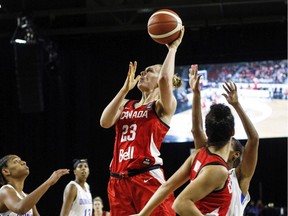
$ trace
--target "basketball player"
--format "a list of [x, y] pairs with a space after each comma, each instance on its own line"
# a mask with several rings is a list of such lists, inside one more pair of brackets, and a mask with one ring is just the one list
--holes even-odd
[[[248, 138], [245, 145], [245, 149], [243, 152], [243, 147], [239, 141], [233, 138], [232, 143], [232, 150], [228, 162], [231, 171], [229, 171], [233, 190], [231, 204], [227, 216], [243, 216], [245, 207], [251, 199], [248, 191], [251, 180], [255, 171], [258, 155], [259, 137], [257, 131], [239, 102], [236, 84], [231, 82], [230, 85], [226, 82], [224, 88], [227, 94], [223, 94], [228, 102], [233, 106], [240, 118]], [[194, 139], [195, 148], [201, 148], [207, 144], [207, 138], [203, 130], [202, 122], [200, 86], [199, 84], [201, 75], [197, 76], [198, 69], [198, 65], [192, 65], [189, 71], [189, 83], [193, 93], [192, 122], [192, 131]]]
[[[158, 64], [147, 67], [140, 75], [135, 76], [137, 66], [137, 62], [130, 62], [127, 78], [123, 86], [114, 98], [103, 111], [100, 121], [101, 126], [105, 128], [109, 128], [115, 125], [116, 133], [113, 156], [110, 166], [110, 177], [108, 185], [108, 195], [110, 206], [110, 214], [113, 216], [134, 214], [140, 211], [159, 186], [165, 182], [165, 178], [161, 166], [163, 163], [160, 157], [160, 148], [165, 135], [169, 129], [170, 120], [176, 109], [176, 99], [173, 94], [173, 87], [178, 87], [182, 84], [181, 79], [174, 75], [176, 51], [182, 40], [184, 32], [184, 26], [181, 31], [180, 37], [168, 46], [168, 52], [163, 65]], [[157, 216], [166, 216], [175, 215], [171, 207], [174, 199], [173, 193], [150, 215]], [[139, 100], [129, 100], [125, 98], [128, 92], [134, 88], [137, 82], [138, 89], [142, 92], [142, 98]]]
[[65, 188], [64, 192], [62, 208], [61, 211], [60, 216], [83, 216], [92, 216], [92, 197], [88, 183], [86, 181], [89, 175], [89, 168], [87, 159], [74, 159], [73, 164], [75, 179], [74, 181], [70, 181]]
[[229, 206], [231, 200], [232, 194], [228, 170], [228, 166], [226, 163], [229, 157], [232, 137], [234, 134], [234, 118], [229, 107], [222, 104], [215, 104], [210, 107], [210, 110], [206, 116], [205, 124], [208, 137], [208, 146], [194, 151], [183, 164], [156, 192], [138, 215], [143, 216], [150, 215], [150, 212], [156, 207], [170, 194], [185, 183], [190, 179], [190, 181], [184, 189], [177, 197], [173, 204], [173, 208], [178, 215], [211, 215], [226, 216]]
[[69, 173], [69, 169], [60, 169], [53, 172], [49, 179], [48, 179], [36, 189], [29, 194], [24, 193], [23, 190], [26, 177], [29, 175], [29, 169], [25, 161], [21, 160], [21, 158], [16, 155], [7, 155], [0, 159], [0, 167], [1, 171], [0, 180], [0, 184], [3, 185], [0, 189], [0, 216], [15, 216], [19, 215], [32, 216], [38, 216], [40, 215], [37, 210], [36, 205], [40, 199], [50, 187], [56, 183], [62, 176]]
[[98, 196], [94, 198], [93, 201], [93, 216], [110, 216], [110, 212], [106, 211], [103, 210], [103, 199], [102, 201], [101, 197]]

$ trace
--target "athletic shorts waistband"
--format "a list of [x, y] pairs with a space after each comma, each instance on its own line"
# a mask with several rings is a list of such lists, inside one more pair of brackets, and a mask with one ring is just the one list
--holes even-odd
[[112, 177], [121, 179], [122, 178], [126, 178], [134, 176], [151, 170], [158, 169], [162, 166], [158, 165], [152, 165], [154, 166], [150, 166], [142, 169], [134, 169], [127, 171], [129, 172], [118, 173], [114, 172], [110, 172], [110, 176]]

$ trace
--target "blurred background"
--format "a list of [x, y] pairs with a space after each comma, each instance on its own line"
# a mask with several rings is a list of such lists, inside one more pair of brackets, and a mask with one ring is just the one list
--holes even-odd
[[[166, 8], [173, 10], [180, 16], [185, 27], [185, 35], [177, 53], [176, 66], [195, 64], [201, 65], [274, 60], [287, 60], [287, 0], [118, 0], [0, 0], [0, 129], [0, 157], [9, 154], [16, 154], [26, 161], [30, 169], [30, 175], [26, 180], [25, 191], [29, 193], [49, 177], [54, 170], [60, 168], [72, 168], [72, 159], [77, 158], [88, 158], [90, 167], [90, 175], [88, 179], [93, 196], [102, 196], [105, 208], [109, 209], [106, 190], [109, 177], [109, 166], [112, 156], [114, 137], [114, 128], [104, 129], [100, 127], [99, 122], [102, 111], [122, 86], [126, 77], [129, 61], [138, 60], [138, 72], [150, 65], [163, 62], [167, 51], [166, 47], [153, 41], [147, 33], [147, 22], [152, 13], [159, 9]], [[260, 200], [269, 212], [277, 208], [275, 215], [287, 215], [281, 208], [287, 208], [287, 147], [288, 127], [286, 135], [274, 138], [261, 137], [258, 164], [250, 189], [251, 199], [256, 203]], [[193, 141], [185, 142], [168, 142], [162, 144], [162, 155], [167, 178], [172, 175], [188, 156], [193, 145]], [[69, 176], [65, 176], [44, 195], [37, 206], [41, 215], [56, 215], [60, 213], [64, 188], [67, 183], [74, 178], [73, 171]], [[136, 89], [129, 93], [128, 98], [140, 98], [140, 91]], [[287, 86], [287, 66], [283, 83]], [[270, 130], [280, 130], [276, 127], [266, 126]], [[282, 107], [288, 112], [288, 107], [286, 102]], [[280, 121], [287, 122], [287, 117]]]

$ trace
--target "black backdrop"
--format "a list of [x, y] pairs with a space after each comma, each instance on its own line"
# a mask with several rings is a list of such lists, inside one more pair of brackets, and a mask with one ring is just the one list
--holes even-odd
[[[18, 155], [27, 162], [30, 169], [30, 174], [25, 183], [25, 191], [30, 192], [48, 178], [55, 169], [62, 168], [71, 168], [72, 158], [88, 158], [91, 172], [88, 182], [91, 186], [93, 196], [98, 195], [104, 198], [106, 209], [108, 205], [106, 188], [109, 175], [108, 168], [112, 155], [114, 136], [114, 129], [102, 129], [99, 124], [100, 114], [123, 84], [128, 68], [129, 61], [137, 60], [139, 70], [149, 65], [163, 62], [168, 49], [163, 45], [157, 44], [151, 40], [146, 32], [134, 32], [70, 36], [54, 37], [48, 38], [55, 43], [55, 50], [59, 57], [48, 63], [47, 51], [43, 48], [44, 62], [41, 67], [41, 75], [40, 80], [44, 106], [42, 110], [31, 112], [21, 110], [19, 102], [19, 88], [16, 81], [19, 77], [15, 72], [14, 48], [9, 42], [9, 38], [1, 38], [0, 45], [0, 82], [1, 86], [0, 93], [1, 112], [0, 151], [1, 156], [12, 153]], [[286, 24], [279, 23], [268, 26], [252, 25], [203, 29], [198, 30], [186, 29], [183, 41], [178, 50], [176, 64], [209, 63], [275, 59], [287, 58], [287, 41]], [[273, 202], [278, 206], [287, 206], [287, 137], [275, 139], [261, 139], [259, 153], [259, 160], [257, 169], [251, 185], [252, 199], [256, 200], [262, 198], [264, 203]], [[60, 212], [64, 187], [74, 177], [72, 171], [69, 176], [65, 176], [45, 194], [38, 204], [38, 209], [41, 215], [56, 215]], [[194, 143], [170, 144], [163, 144], [162, 151], [167, 178], [183, 163]], [[35, 57], [22, 54], [28, 65], [35, 62]], [[140, 98], [140, 92], [136, 89], [129, 94], [130, 98]]]

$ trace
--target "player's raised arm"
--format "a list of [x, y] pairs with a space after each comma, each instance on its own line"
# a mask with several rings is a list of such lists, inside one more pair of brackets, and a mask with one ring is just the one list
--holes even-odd
[[259, 138], [258, 132], [249, 118], [238, 99], [237, 87], [234, 82], [226, 82], [223, 86], [227, 94], [223, 94], [229, 104], [233, 106], [240, 118], [248, 139], [247, 140], [240, 164], [236, 167], [236, 173], [242, 193], [245, 195], [248, 191], [250, 183], [256, 168], [258, 156]]
[[201, 92], [200, 81], [201, 75], [198, 75], [198, 65], [196, 64], [191, 66], [189, 70], [189, 84], [191, 89], [193, 93], [192, 106], [192, 129], [191, 131], [193, 136], [195, 148], [197, 149], [207, 145], [207, 139], [203, 126], [202, 114], [201, 109]]
[[137, 67], [137, 63], [135, 60], [134, 63], [130, 62], [129, 64], [129, 68], [127, 76], [125, 82], [123, 86], [112, 100], [107, 106], [102, 113], [100, 120], [100, 125], [104, 128], [109, 128], [114, 125], [119, 116], [123, 109], [123, 106], [127, 100], [125, 98], [129, 91], [135, 87], [140, 78], [140, 75], [135, 76], [136, 71]]

